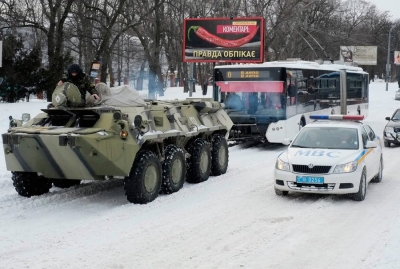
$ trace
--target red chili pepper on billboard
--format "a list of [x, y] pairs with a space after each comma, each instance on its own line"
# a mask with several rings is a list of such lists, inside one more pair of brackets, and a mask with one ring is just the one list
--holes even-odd
[[236, 40], [229, 40], [221, 38], [209, 32], [204, 28], [200, 26], [191, 26], [188, 30], [188, 38], [190, 41], [190, 33], [192, 29], [198, 37], [215, 45], [227, 48], [234, 48], [239, 47], [249, 42], [256, 34], [258, 30], [259, 26], [257, 26], [255, 30], [251, 33], [244, 37]]

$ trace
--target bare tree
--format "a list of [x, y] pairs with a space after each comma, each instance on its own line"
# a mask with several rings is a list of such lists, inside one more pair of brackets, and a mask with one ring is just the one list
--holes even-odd
[[[187, 77], [187, 64], [182, 61], [183, 20], [187, 18], [200, 17], [248, 17], [255, 16], [264, 17], [266, 21], [265, 41], [265, 60], [296, 58], [312, 60], [319, 58], [328, 59], [338, 59], [340, 45], [363, 46], [378, 46], [378, 65], [374, 67], [366, 67], [371, 74], [382, 73], [385, 69], [385, 60], [387, 53], [387, 39], [388, 31], [394, 24], [386, 12], [379, 12], [374, 5], [362, 0], [216, 0], [79, 0], [8, 0], [0, 2], [0, 29], [15, 31], [23, 28], [34, 29], [36, 41], [44, 42], [42, 48], [47, 51], [48, 83], [47, 90], [51, 91], [66, 65], [72, 61], [71, 56], [88, 70], [93, 59], [101, 60], [103, 65], [101, 79], [105, 83], [109, 72], [113, 80], [115, 66], [120, 80], [122, 71], [129, 73], [131, 66], [140, 70], [136, 74], [143, 73], [147, 63], [150, 71], [149, 85], [151, 94], [162, 91], [161, 81], [167, 70], [173, 71], [177, 69], [181, 78]], [[213, 69], [211, 64], [198, 64], [197, 70], [202, 78]], [[392, 40], [393, 48], [400, 45], [400, 41], [397, 37], [400, 29], [394, 28]], [[165, 55], [168, 64], [163, 64], [162, 60]], [[400, 72], [393, 67], [394, 72]]]
[[135, 21], [132, 17], [134, 13], [130, 7], [135, 8], [135, 12], [146, 15], [141, 18], [141, 24], [128, 24], [130, 28], [140, 41], [143, 47], [144, 51], [149, 67], [149, 98], [154, 98], [157, 91], [162, 95], [163, 89], [162, 83], [156, 83], [162, 81], [161, 63], [162, 45], [162, 41], [164, 40], [165, 30], [165, 0], [155, 0], [151, 1], [135, 0], [129, 0], [129, 4], [125, 14], [127, 21]]
[[[49, 71], [47, 81], [48, 81], [47, 90], [52, 93], [53, 88], [63, 71], [64, 66], [63, 65], [69, 55], [63, 53], [64, 31], [64, 25], [68, 17], [72, 5], [75, 0], [13, 0], [15, 1], [10, 1], [6, 8], [6, 13], [0, 18], [0, 22], [4, 23], [5, 27], [17, 27], [22, 28], [26, 27], [38, 29], [46, 36], [47, 44], [48, 68]], [[50, 100], [52, 94], [48, 94], [48, 99]]]

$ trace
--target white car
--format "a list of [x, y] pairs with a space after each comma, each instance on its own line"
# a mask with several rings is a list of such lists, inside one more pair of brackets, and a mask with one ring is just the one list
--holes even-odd
[[377, 182], [382, 182], [383, 161], [382, 152], [382, 139], [377, 136], [371, 127], [361, 122], [364, 116], [336, 115], [312, 115], [309, 117], [315, 121], [303, 127], [291, 143], [285, 138], [286, 144], [290, 144], [287, 149], [278, 156], [276, 163], [274, 175], [275, 185], [274, 183], [275, 193], [280, 196], [285, 196], [290, 192], [329, 194], [350, 194], [355, 201], [365, 200], [367, 185], [370, 181]]

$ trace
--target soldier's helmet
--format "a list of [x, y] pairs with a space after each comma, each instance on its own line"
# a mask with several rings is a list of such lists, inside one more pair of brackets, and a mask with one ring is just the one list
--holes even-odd
[[75, 72], [75, 73], [79, 74], [83, 73], [83, 71], [81, 67], [79, 66], [81, 65], [75, 64], [71, 64], [70, 66], [69, 64], [68, 71], [67, 69], [69, 75], [70, 75]]
[[54, 107], [77, 107], [82, 106], [83, 102], [81, 94], [79, 90], [74, 84], [67, 82], [62, 84], [64, 85], [57, 86], [52, 95], [52, 103]]

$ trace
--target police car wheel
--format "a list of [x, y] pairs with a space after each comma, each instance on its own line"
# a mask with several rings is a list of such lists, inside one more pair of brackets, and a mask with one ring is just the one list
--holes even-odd
[[274, 188], [275, 190], [275, 194], [279, 196], [287, 196], [289, 192], [288, 191], [284, 191]]
[[366, 174], [364, 169], [363, 172], [361, 176], [359, 187], [359, 191], [356, 193], [352, 195], [353, 200], [358, 201], [363, 201], [365, 199], [366, 193], [367, 183], [366, 178]]
[[384, 141], [384, 146], [386, 147], [390, 147], [391, 143], [387, 141]]

